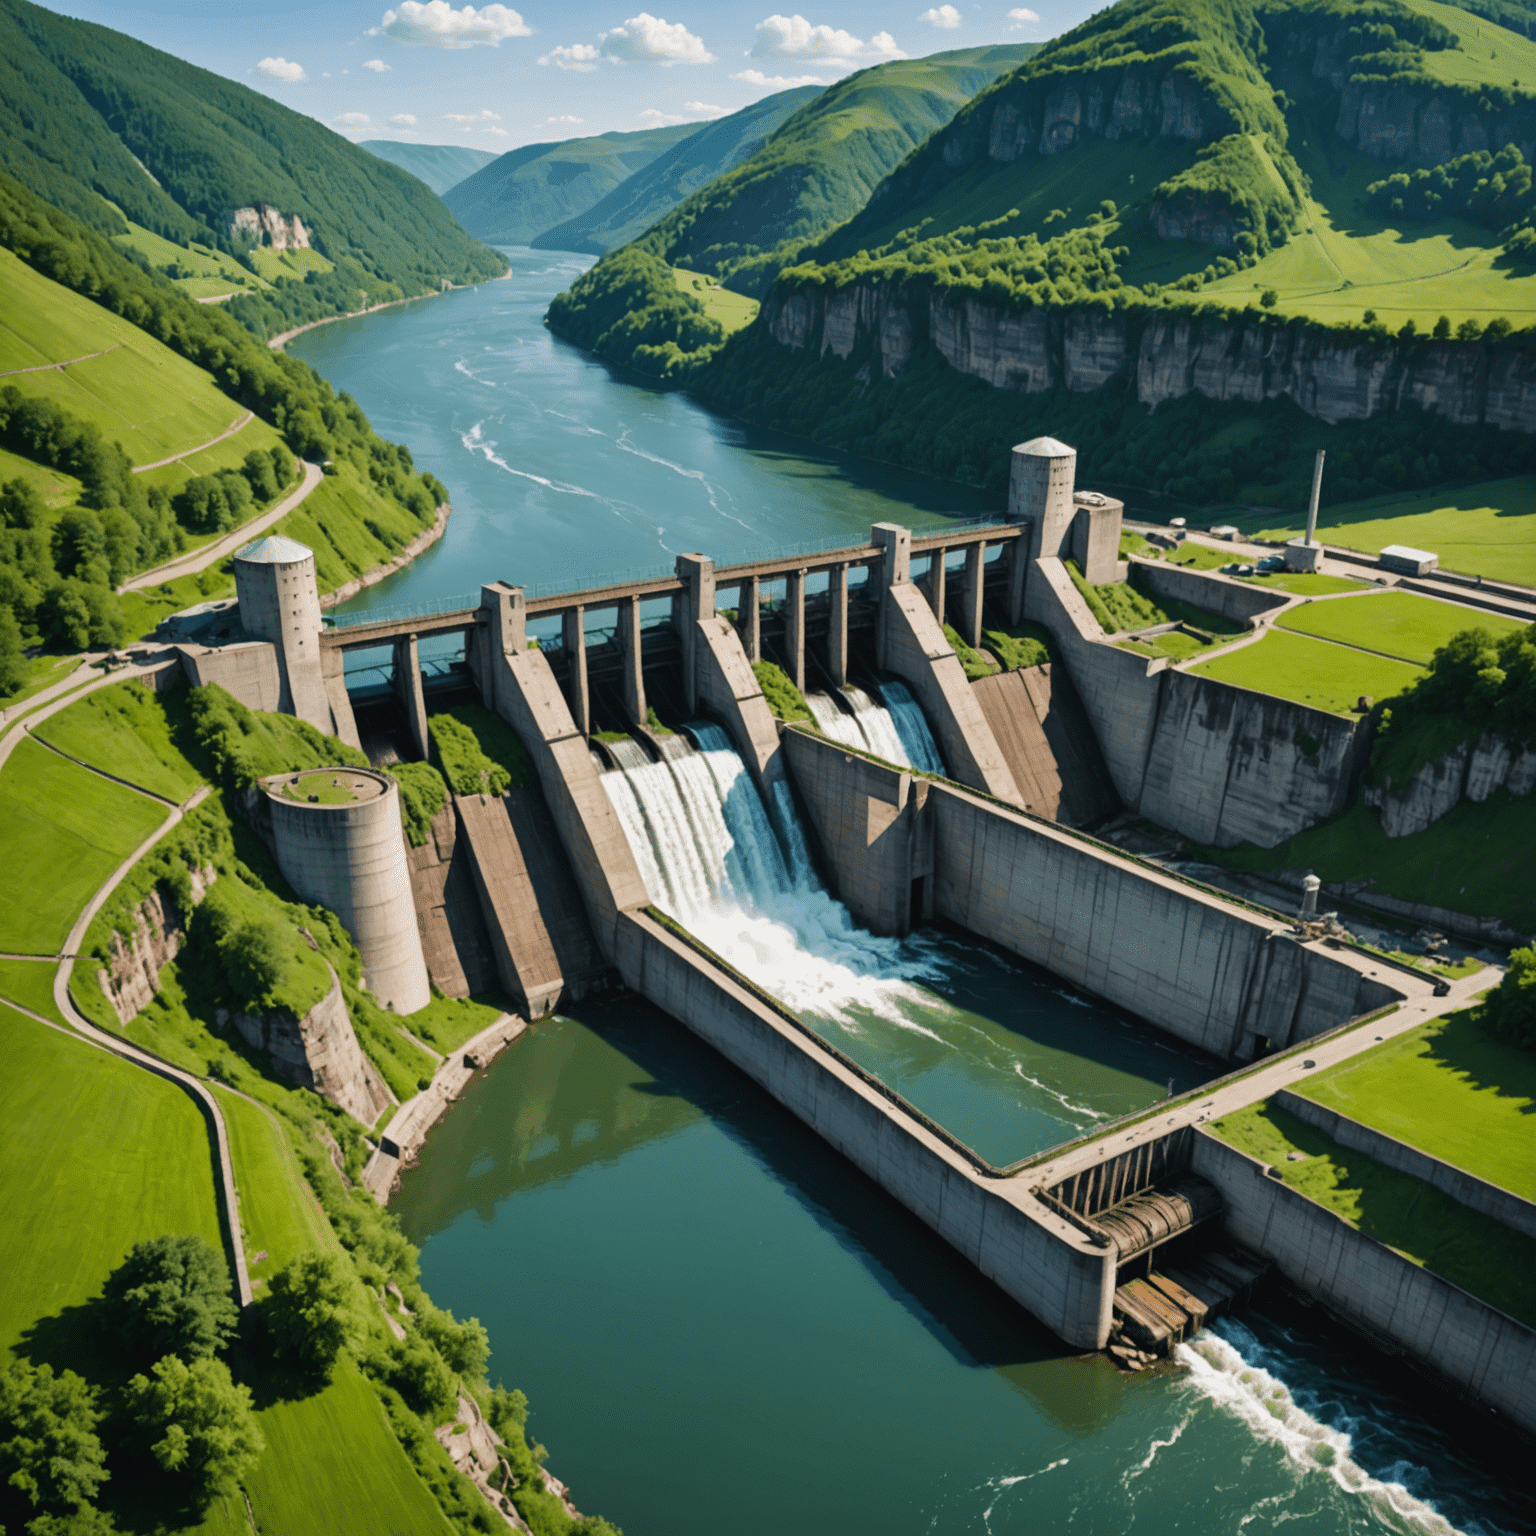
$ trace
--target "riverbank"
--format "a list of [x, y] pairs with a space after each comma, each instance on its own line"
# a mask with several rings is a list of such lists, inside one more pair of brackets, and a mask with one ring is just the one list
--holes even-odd
[[416, 536], [390, 561], [370, 569], [357, 578], [320, 597], [321, 609], [335, 607], [407, 566], [423, 552], [444, 536], [452, 510], [451, 503], [444, 502], [436, 508], [433, 525]]
[[[326, 317], [295, 327], [271, 337], [266, 344], [270, 350], [279, 350], [297, 336], [338, 321], [360, 318], [386, 310], [441, 296], [445, 293], [480, 287], [484, 284], [450, 284], [442, 285], [435, 293], [419, 294], [366, 307], [357, 311]], [[513, 275], [509, 264], [508, 270], [497, 277], [485, 280], [491, 282], [506, 280]]]

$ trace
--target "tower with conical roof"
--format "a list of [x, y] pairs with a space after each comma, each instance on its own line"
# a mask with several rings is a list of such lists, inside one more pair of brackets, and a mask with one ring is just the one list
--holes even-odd
[[310, 548], [282, 535], [269, 534], [240, 549], [233, 558], [240, 625], [249, 635], [269, 641], [276, 649], [280, 682], [280, 710], [306, 720], [329, 735], [336, 729], [324, 684], [319, 641], [322, 625], [314, 556]]

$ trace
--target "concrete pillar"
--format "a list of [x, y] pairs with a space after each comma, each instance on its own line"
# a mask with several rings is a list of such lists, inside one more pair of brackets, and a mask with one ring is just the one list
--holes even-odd
[[795, 687], [803, 692], [805, 685], [804, 652], [805, 608], [805, 587], [806, 569], [801, 569], [787, 574], [786, 581], [785, 620], [785, 648], [790, 664], [790, 674]]
[[870, 542], [882, 550], [878, 575], [876, 652], [878, 666], [887, 670], [886, 654], [889, 627], [888, 618], [892, 588], [910, 584], [910, 530], [894, 523], [879, 523], [872, 526]]
[[419, 759], [426, 760], [430, 754], [427, 718], [420, 670], [418, 638], [414, 633], [395, 638], [393, 645], [392, 686], [405, 711], [409, 731]]
[[1029, 521], [1032, 525], [1029, 537], [1031, 558], [1063, 558], [1076, 512], [1074, 501], [1076, 451], [1052, 438], [1042, 436], [1012, 449], [1008, 512], [1010, 521]]
[[750, 663], [755, 664], [761, 660], [760, 579], [755, 576], [743, 581], [738, 592], [738, 627], [744, 649]]
[[947, 597], [946, 551], [941, 547], [932, 554], [932, 564], [928, 578], [928, 597], [933, 614], [941, 626], [944, 622]]
[[482, 584], [478, 627], [468, 648], [483, 701], [487, 708], [501, 713], [502, 703], [497, 690], [503, 685], [505, 659], [526, 651], [526, 604], [524, 590], [505, 582]]
[[848, 656], [848, 567], [842, 564], [829, 572], [829, 594], [830, 610], [827, 664], [829, 673], [835, 686], [841, 687], [847, 682]]
[[1008, 617], [1011, 626], [1017, 626], [1024, 621], [1025, 590], [1029, 559], [1029, 540], [1025, 535], [1011, 541], [1009, 560], [1009, 586]]
[[646, 717], [646, 703], [643, 676], [640, 613], [640, 600], [637, 595], [621, 599], [618, 606], [620, 642], [623, 661], [623, 685], [626, 714], [631, 724], [644, 724]]
[[962, 634], [967, 643], [974, 647], [980, 646], [983, 614], [986, 545], [984, 541], [978, 541], [967, 548], [966, 559]]
[[562, 615], [563, 646], [569, 659], [568, 674], [568, 700], [576, 727], [584, 735], [591, 735], [591, 725], [583, 606], [579, 605]]
[[673, 602], [674, 626], [681, 640], [685, 699], [690, 713], [697, 711], [699, 700], [699, 669], [697, 661], [698, 621], [716, 616], [715, 566], [712, 558], [696, 553], [687, 553], [676, 557], [676, 571], [685, 588], [681, 602]]

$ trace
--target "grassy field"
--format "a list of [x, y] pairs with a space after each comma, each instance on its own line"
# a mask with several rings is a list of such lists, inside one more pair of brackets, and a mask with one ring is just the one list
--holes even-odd
[[[18, 478], [34, 488], [50, 509], [59, 509], [76, 503], [83, 492], [83, 484], [72, 476], [0, 448], [0, 484]], [[8, 381], [23, 389], [28, 374]]]
[[1532, 1114], [1536, 1114], [1536, 1054], [1498, 1040], [1483, 1026], [1472, 1009], [1434, 1020], [1309, 1079], [1295, 1091], [1522, 1197], [1536, 1201], [1536, 1148], [1533, 1144]]
[[51, 366], [5, 379], [27, 395], [52, 399], [81, 418], [95, 423], [109, 440], [117, 440], [135, 463], [151, 462], [194, 447], [220, 434], [245, 412], [215, 386], [212, 377], [125, 320], [35, 272], [10, 252], [0, 249], [0, 373], [85, 358], [62, 371]]
[[0, 998], [23, 1006], [60, 1024], [66, 1023], [53, 999], [53, 986], [57, 968], [55, 961], [49, 960], [0, 960]]
[[310, 272], [324, 273], [333, 270], [333, 264], [316, 249], [300, 249], [280, 251], [264, 248], [255, 250], [251, 254], [253, 264], [263, 280], [268, 283], [274, 282], [281, 276], [300, 281]]
[[1312, 573], [1275, 573], [1241, 579], [1252, 585], [1283, 591], [1295, 595], [1313, 597], [1365, 590], [1366, 584], [1346, 578]]
[[1477, 626], [1499, 636], [1526, 627], [1513, 619], [1406, 592], [1380, 591], [1353, 599], [1308, 604], [1288, 612], [1276, 622], [1285, 629], [1378, 652], [1415, 664], [1427, 665], [1435, 651], [1460, 632]]
[[0, 707], [11, 721], [26, 712], [27, 701], [55, 684], [68, 680], [80, 665], [80, 654], [50, 651], [25, 659], [28, 680], [17, 692], [0, 699]]
[[18, 953], [56, 954], [80, 910], [115, 867], [165, 820], [165, 808], [62, 758], [37, 742], [22, 740], [11, 755], [0, 778], [0, 845], [6, 852], [0, 868], [0, 950]]
[[274, 1402], [259, 1414], [268, 1449], [247, 1485], [260, 1530], [285, 1533], [367, 1533], [371, 1536], [447, 1536], [453, 1529], [415, 1472], [391, 1430], [374, 1393], [351, 1360], [344, 1356], [329, 1387], [305, 1399]]
[[238, 291], [252, 291], [269, 286], [226, 254], [209, 247], [195, 244], [189, 248], [179, 246], [128, 219], [129, 233], [113, 237], [113, 243], [123, 249], [137, 251], [156, 267], [164, 268], [174, 264], [190, 275], [175, 280], [184, 292], [195, 298]]
[[1460, 48], [1424, 52], [1423, 67], [1434, 78], [1453, 84], [1519, 86], [1529, 91], [1536, 87], [1536, 42], [1460, 8], [1433, 0], [1404, 0], [1409, 8], [1429, 17], [1457, 34]]
[[1421, 676], [1420, 668], [1276, 627], [1255, 643], [1196, 665], [1188, 670], [1336, 714], [1348, 714], [1362, 695], [1378, 700], [1395, 696]]
[[206, 601], [236, 595], [231, 558], [226, 558], [198, 574], [176, 578], [170, 582], [124, 593], [120, 598], [128, 636], [138, 638], [152, 633], [158, 623], [170, 614]]
[[[1536, 1326], [1536, 1241], [1468, 1208], [1423, 1181], [1391, 1169], [1362, 1154], [1344, 1149], [1330, 1138], [1269, 1103], [1263, 1101], [1212, 1123], [1212, 1132], [1239, 1149], [1272, 1165], [1285, 1184], [1342, 1217], [1358, 1230], [1530, 1326]], [[1288, 1161], [1292, 1151], [1304, 1153], [1304, 1161]]]
[[1191, 849], [1188, 855], [1230, 869], [1255, 872], [1310, 869], [1327, 882], [1372, 882], [1376, 891], [1400, 899], [1426, 903], [1477, 916], [1499, 918], [1520, 933], [1536, 933], [1536, 887], [1530, 877], [1530, 850], [1536, 846], [1536, 797], [1515, 798], [1501, 788], [1481, 804], [1463, 799], [1452, 811], [1424, 831], [1402, 838], [1388, 838], [1380, 826], [1379, 812], [1358, 802], [1340, 817], [1303, 832], [1273, 848]]
[[[258, 417], [254, 416], [235, 433], [210, 447], [145, 472], [144, 478], [147, 485], [160, 485], [174, 495], [192, 477], [240, 467], [247, 454], [254, 449], [268, 451], [283, 440], [281, 434]], [[223, 535], [217, 533], [201, 535], [188, 532], [189, 550]], [[292, 490], [296, 480], [281, 489], [279, 498]], [[250, 516], [254, 517], [262, 511], [262, 505], [253, 505]]]
[[685, 293], [699, 299], [709, 317], [721, 325], [727, 335], [744, 328], [756, 318], [760, 308], [758, 301], [724, 289], [712, 278], [680, 268], [673, 268], [678, 287]]
[[166, 1232], [198, 1233], [217, 1249], [222, 1246], [207, 1128], [195, 1104], [181, 1089], [134, 1066], [0, 1006], [0, 1185], [6, 1192], [6, 1276], [0, 1288], [0, 1345], [12, 1348], [38, 1319], [61, 1319], [50, 1332], [62, 1334], [63, 1358], [47, 1350], [47, 1358], [81, 1368], [69, 1354], [71, 1312], [93, 1297], [134, 1242]]
[[186, 800], [204, 779], [188, 760], [185, 749], [196, 751], [185, 715], [186, 689], [178, 689], [162, 699], [135, 680], [126, 680], [86, 696], [38, 725], [33, 734], [72, 756], [178, 804]]
[[[1536, 484], [1529, 476], [1480, 482], [1454, 490], [1441, 489], [1412, 496], [1387, 496], [1326, 508], [1319, 515], [1318, 534], [1327, 542], [1365, 553], [1375, 553], [1388, 543], [1402, 543], [1436, 552], [1445, 570], [1536, 587]], [[1304, 531], [1300, 520], [1292, 527], [1264, 527], [1273, 514], [1235, 514], [1232, 521], [1267, 538], [1290, 538]]]

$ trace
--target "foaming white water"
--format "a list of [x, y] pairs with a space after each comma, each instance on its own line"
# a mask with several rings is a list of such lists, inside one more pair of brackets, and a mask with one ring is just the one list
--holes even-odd
[[912, 760], [888, 710], [874, 701], [861, 689], [850, 685], [841, 690], [854, 709], [854, 722], [862, 730], [871, 752], [885, 760], [903, 766], [912, 766]]
[[1339, 1488], [1366, 1501], [1380, 1522], [1396, 1530], [1427, 1533], [1431, 1536], [1462, 1536], [1429, 1502], [1410, 1491], [1405, 1482], [1425, 1482], [1423, 1470], [1404, 1463], [1392, 1468], [1395, 1481], [1379, 1481], [1353, 1459], [1349, 1419], [1334, 1425], [1313, 1416], [1274, 1370], [1285, 1364], [1238, 1321], [1227, 1317], [1176, 1349], [1177, 1358], [1189, 1369], [1188, 1380], [1195, 1390], [1244, 1422], [1257, 1439], [1279, 1445], [1299, 1473], [1329, 1476]]
[[823, 734], [833, 740], [860, 750], [868, 750], [867, 739], [854, 718], [845, 714], [828, 695], [817, 693], [806, 694], [807, 705]]
[[945, 775], [947, 770], [923, 713], [905, 684], [898, 681], [889, 681], [879, 685], [879, 690], [896, 732], [907, 754], [906, 761], [921, 771]]
[[944, 977], [932, 945], [876, 936], [861, 929], [817, 881], [791, 808], [780, 807], [781, 820], [794, 828], [787, 859], [760, 796], [723, 730], [708, 724], [689, 727], [701, 750], [692, 755], [602, 776], [654, 902], [728, 962], [771, 992], [793, 1011], [813, 1013], [846, 1024], [855, 1024], [854, 1010], [930, 1034], [915, 1018], [943, 1004], [913, 982]]

